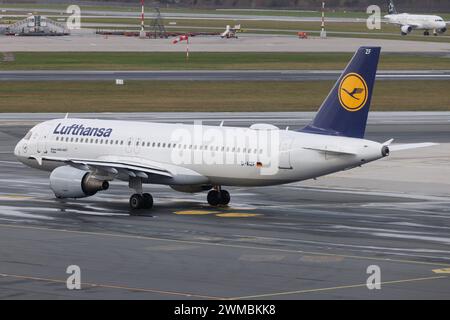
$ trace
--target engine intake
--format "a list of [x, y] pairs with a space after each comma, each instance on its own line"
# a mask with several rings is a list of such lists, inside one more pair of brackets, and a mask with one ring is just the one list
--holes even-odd
[[108, 181], [94, 178], [91, 173], [68, 166], [64, 166], [54, 169], [50, 176], [50, 186], [57, 198], [81, 198], [91, 196], [95, 194], [99, 191], [107, 190], [109, 187]]
[[381, 152], [383, 157], [389, 156], [390, 150], [388, 146], [384, 146], [383, 145], [382, 150]]
[[401, 30], [402, 34], [408, 34], [412, 31], [412, 27], [408, 25], [405, 25], [401, 27]]

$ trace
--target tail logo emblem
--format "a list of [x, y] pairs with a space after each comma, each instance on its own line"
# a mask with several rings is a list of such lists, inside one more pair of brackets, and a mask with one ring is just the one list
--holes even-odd
[[348, 73], [342, 80], [339, 87], [339, 99], [342, 107], [348, 111], [353, 112], [357, 111], [363, 108], [367, 102], [368, 96], [368, 90], [367, 85], [363, 77], [358, 74], [354, 73]]

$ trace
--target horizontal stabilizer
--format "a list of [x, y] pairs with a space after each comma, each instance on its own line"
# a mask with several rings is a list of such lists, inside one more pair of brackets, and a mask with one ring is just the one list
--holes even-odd
[[331, 153], [349, 155], [355, 155], [357, 154], [356, 150], [355, 150], [351, 148], [339, 146], [325, 146], [321, 147], [304, 147], [303, 149], [319, 151], [323, 152], [327, 152]]
[[403, 144], [398, 144], [390, 145], [389, 148], [390, 151], [398, 151], [411, 149], [427, 147], [438, 145], [437, 143], [432, 143], [428, 142], [426, 143], [421, 143]]

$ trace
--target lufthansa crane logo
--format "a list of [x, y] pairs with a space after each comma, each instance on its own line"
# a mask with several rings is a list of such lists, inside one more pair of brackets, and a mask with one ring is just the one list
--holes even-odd
[[363, 77], [358, 74], [354, 73], [348, 73], [342, 80], [339, 87], [339, 99], [342, 107], [348, 111], [353, 112], [357, 111], [364, 107], [367, 101], [368, 95], [368, 90], [367, 85]]

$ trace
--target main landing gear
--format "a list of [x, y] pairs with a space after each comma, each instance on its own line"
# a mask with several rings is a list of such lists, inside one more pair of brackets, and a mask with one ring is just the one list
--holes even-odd
[[424, 36], [429, 36], [430, 34], [431, 33], [427, 30], [425, 31], [424, 32]]
[[153, 198], [151, 194], [147, 193], [143, 193], [142, 184], [142, 180], [139, 178], [130, 178], [129, 183], [129, 187], [135, 190], [137, 192], [131, 196], [129, 202], [131, 210], [132, 209], [151, 209], [153, 205]]
[[229, 192], [220, 188], [220, 186], [217, 186], [212, 190], [208, 192], [207, 199], [208, 203], [212, 206], [224, 205], [228, 205], [231, 199]]
[[148, 193], [139, 194], [137, 193], [131, 196], [129, 201], [131, 209], [151, 209], [153, 205], [153, 197]]

